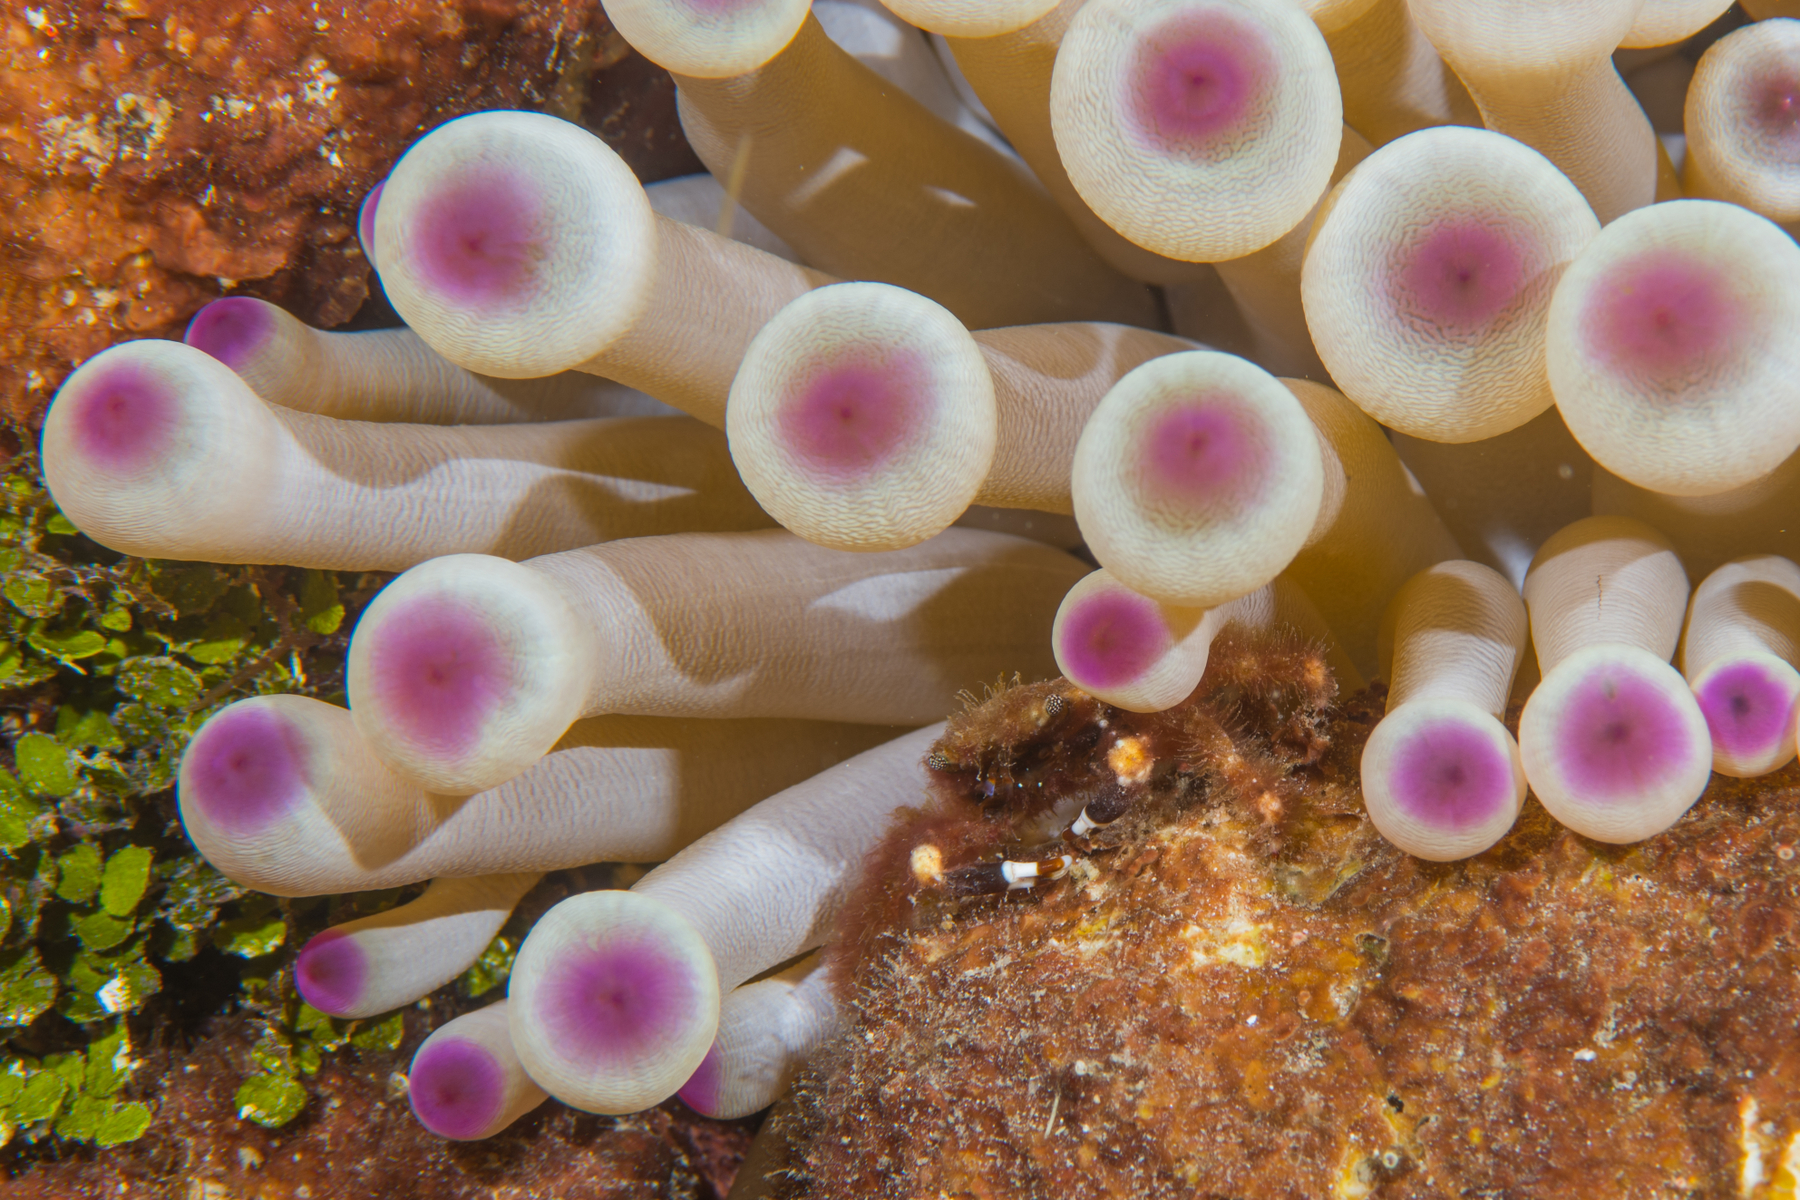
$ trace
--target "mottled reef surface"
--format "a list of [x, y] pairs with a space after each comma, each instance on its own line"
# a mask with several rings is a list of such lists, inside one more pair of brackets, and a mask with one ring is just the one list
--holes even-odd
[[676, 1101], [628, 1118], [598, 1117], [550, 1103], [490, 1140], [449, 1144], [417, 1124], [405, 1097], [405, 1071], [410, 1055], [434, 1023], [430, 1015], [409, 1012], [409, 1036], [401, 1052], [361, 1052], [331, 1058], [308, 1083], [314, 1091], [313, 1112], [276, 1131], [239, 1120], [232, 1098], [237, 1079], [247, 1066], [256, 1032], [246, 1022], [223, 1017], [190, 1055], [151, 1055], [142, 1071], [156, 1078], [157, 1119], [139, 1141], [97, 1152], [76, 1150], [64, 1161], [0, 1183], [0, 1194], [11, 1200], [130, 1197], [182, 1200], [479, 1200], [491, 1197], [597, 1200], [655, 1197], [671, 1200], [717, 1200], [724, 1196], [751, 1135], [742, 1125], [705, 1121]]
[[179, 334], [188, 316], [207, 300], [226, 293], [261, 295], [318, 326], [337, 326], [356, 313], [368, 294], [370, 273], [354, 234], [360, 201], [415, 138], [450, 117], [484, 109], [529, 107], [583, 122], [612, 144], [647, 181], [701, 169], [678, 131], [669, 76], [632, 53], [593, 0], [368, 0], [364, 3], [270, 0], [248, 5], [196, 0], [21, 0], [0, 10], [0, 204], [10, 216], [0, 242], [0, 390], [6, 416], [33, 422], [71, 366], [119, 340]]
[[[1720, 779], [1673, 830], [1636, 846], [1608, 846], [1568, 833], [1531, 799], [1517, 828], [1495, 849], [1466, 862], [1433, 865], [1395, 851], [1361, 815], [1356, 763], [1384, 702], [1378, 687], [1324, 712], [1311, 685], [1269, 691], [1271, 677], [1303, 684], [1304, 662], [1274, 663], [1255, 646], [1223, 646], [1197, 698], [1165, 715], [1137, 716], [1099, 704], [1062, 681], [1012, 688], [958, 720], [937, 750], [938, 797], [882, 854], [886, 876], [861, 894], [860, 956], [838, 962], [854, 978], [852, 1027], [832, 1056], [804, 1076], [795, 1107], [775, 1119], [789, 1140], [772, 1193], [783, 1196], [1262, 1197], [1793, 1197], [1800, 1159], [1800, 769], [1752, 782]], [[1068, 877], [1037, 893], [952, 902], [908, 873], [907, 863], [952, 864], [1030, 845], [1032, 814], [1125, 787], [1135, 798], [1129, 815], [1102, 831]]]
[[[498, 998], [499, 990], [474, 999], [452, 984], [404, 1011], [393, 1047], [344, 1048], [320, 1056], [316, 1072], [305, 1076], [307, 1103], [298, 1116], [273, 1129], [242, 1118], [236, 1093], [242, 1080], [257, 1072], [268, 1024], [250, 1007], [203, 1016], [186, 1029], [184, 1008], [204, 1007], [206, 985], [230, 987], [230, 981], [169, 972], [165, 976], [167, 1005], [134, 1021], [133, 1043], [141, 1060], [125, 1093], [152, 1106], [153, 1118], [141, 1138], [102, 1149], [66, 1141], [26, 1147], [16, 1140], [0, 1158], [0, 1197], [9, 1200], [62, 1200], [137, 1197], [141, 1200], [591, 1200], [725, 1200], [750, 1141], [756, 1121], [718, 1121], [699, 1116], [677, 1100], [625, 1117], [589, 1115], [550, 1101], [493, 1138], [471, 1143], [450, 1142], [426, 1130], [413, 1116], [406, 1094], [408, 1064], [432, 1029]], [[602, 867], [552, 873], [520, 903], [521, 928], [572, 892], [625, 884], [640, 871]]]

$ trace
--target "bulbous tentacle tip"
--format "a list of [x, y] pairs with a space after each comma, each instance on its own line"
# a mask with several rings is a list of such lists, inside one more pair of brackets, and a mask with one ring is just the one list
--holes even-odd
[[193, 363], [186, 361], [186, 347], [173, 343], [138, 341], [116, 346], [88, 361], [64, 382], [47, 410], [44, 440], [45, 469], [56, 492], [58, 477], [99, 471], [110, 477], [129, 477], [154, 471], [175, 448], [183, 418], [185, 392], [192, 386]]
[[408, 1071], [408, 1098], [416, 1118], [431, 1132], [452, 1140], [477, 1140], [491, 1135], [504, 1106], [504, 1076], [502, 1066], [485, 1046], [456, 1037], [432, 1038], [415, 1056]]
[[1800, 671], [1771, 653], [1730, 657], [1713, 663], [1693, 678], [1692, 688], [1711, 737], [1716, 772], [1736, 777], [1754, 777], [1771, 772], [1795, 756], [1796, 722], [1800, 717]]
[[577, 125], [539, 114], [493, 111], [459, 118], [436, 128], [412, 147], [381, 186], [378, 205], [368, 215], [385, 292], [408, 324], [446, 358], [472, 371], [512, 378], [552, 375], [593, 358], [629, 329], [646, 305], [655, 268], [657, 239], [654, 214], [634, 174], [602, 141]]
[[810, 12], [809, 0], [614, 0], [607, 8], [607, 16], [636, 51], [673, 74], [705, 78], [728, 78], [756, 70], [780, 53], [791, 41]]
[[1077, 519], [1095, 557], [1126, 587], [1164, 603], [1185, 607], [1212, 607], [1254, 591], [1284, 569], [1310, 536], [1323, 498], [1324, 466], [1318, 435], [1298, 400], [1278, 380], [1243, 360], [1211, 351], [1190, 351], [1152, 360], [1124, 376], [1094, 411], [1076, 447], [1071, 489]]
[[1062, 40], [1052, 77], [1051, 118], [1056, 144], [1071, 182], [1094, 213], [1127, 239], [1160, 255], [1191, 262], [1230, 260], [1261, 250], [1296, 226], [1328, 187], [1342, 138], [1342, 104], [1325, 38], [1299, 8], [1245, 0], [1164, 0], [1151, 4], [1106, 0], [1080, 9]]
[[973, 502], [993, 462], [997, 435], [995, 388], [979, 346], [952, 313], [923, 296], [883, 283], [857, 282], [822, 287], [792, 301], [757, 333], [732, 384], [725, 422], [735, 462], [757, 501], [787, 528], [813, 542], [844, 550], [886, 550], [916, 544], [948, 528]]
[[184, 824], [204, 852], [215, 836], [228, 839], [257, 837], [301, 807], [308, 793], [311, 750], [305, 728], [293, 721], [277, 698], [256, 697], [228, 706], [205, 722], [187, 746], [181, 761], [178, 794]]
[[229, 366], [202, 350], [176, 340], [147, 339], [115, 345], [86, 362], [65, 381], [46, 412], [42, 445], [45, 480], [63, 513], [94, 540], [124, 554], [221, 562], [258, 561], [241, 553], [240, 529], [249, 520], [242, 499], [278, 471], [286, 434], [267, 406]]
[[1800, 219], [1800, 20], [1760, 20], [1720, 38], [1703, 53], [1686, 94], [1682, 122], [1688, 142], [1683, 181], [1689, 195], [1702, 195], [1737, 203], [1787, 226]]
[[454, 555], [430, 561], [403, 574], [371, 603], [352, 638], [346, 676], [353, 719], [373, 750], [400, 774], [433, 791], [465, 795], [497, 786], [535, 764], [579, 715], [592, 662], [578, 648], [587, 643], [567, 603], [541, 574], [506, 560], [480, 555]]
[[1120, 586], [1077, 585], [1060, 607], [1053, 636], [1056, 659], [1066, 678], [1084, 690], [1105, 700], [1104, 690], [1139, 679], [1173, 643], [1159, 605]]
[[688, 921], [660, 902], [632, 892], [611, 891], [572, 896], [549, 911], [529, 935], [515, 964], [510, 996], [512, 1037], [527, 1070], [540, 1085], [565, 1102], [588, 1111], [619, 1113], [639, 1111], [675, 1094], [701, 1064], [717, 1033], [720, 999], [718, 974], [710, 950]]
[[1476, 855], [1496, 843], [1514, 825], [1528, 788], [1516, 743], [1503, 725], [1490, 714], [1465, 701], [1423, 698], [1393, 708], [1371, 735], [1362, 755], [1361, 773], [1365, 803], [1371, 820], [1387, 839], [1410, 854], [1434, 861], [1449, 861]]
[[309, 939], [296, 957], [294, 969], [295, 986], [304, 1000], [314, 1008], [333, 1016], [351, 1015], [361, 999], [369, 967], [367, 955], [354, 936], [335, 929], [327, 929]]
[[1684, 496], [1711, 495], [1749, 484], [1773, 470], [1800, 444], [1800, 358], [1790, 333], [1800, 322], [1800, 248], [1779, 226], [1737, 205], [1710, 200], [1675, 200], [1639, 209], [1612, 221], [1570, 265], [1555, 289], [1548, 315], [1546, 357], [1552, 393], [1572, 433], [1600, 464], [1637, 486]]
[[503, 1000], [461, 1015], [434, 1030], [416, 1052], [408, 1069], [408, 1097], [416, 1118], [431, 1132], [451, 1140], [478, 1140], [495, 1135], [548, 1098], [526, 1074], [510, 1039], [510, 1001]]
[[1602, 644], [1576, 650], [1555, 666], [1532, 693], [1521, 716], [1519, 744], [1526, 774], [1533, 790], [1553, 816], [1578, 833], [1605, 842], [1629, 844], [1667, 829], [1696, 802], [1710, 780], [1713, 752], [1705, 718], [1685, 680], [1668, 663], [1637, 647]]
[[1052, 648], [1059, 668], [1070, 681], [1089, 694], [1129, 711], [1150, 712], [1170, 708], [1190, 695], [1203, 674], [1218, 621], [1208, 619], [1207, 610], [1163, 605], [1129, 590], [1103, 569], [1084, 577], [1066, 595], [1052, 628]]
[[1487, 439], [1523, 425], [1553, 403], [1544, 358], [1545, 323], [1555, 284], [1566, 266], [1601, 229], [1585, 198], [1547, 158], [1520, 142], [1487, 130], [1443, 126], [1410, 133], [1377, 150], [1341, 181], [1323, 204], [1309, 240], [1302, 272], [1302, 298], [1311, 335], [1336, 384], [1365, 411], [1394, 429], [1434, 441], [1465, 442]]
[[210, 355], [234, 370], [240, 370], [255, 358], [278, 332], [282, 321], [293, 322], [293, 318], [274, 305], [256, 298], [244, 296], [229, 296], [212, 301], [199, 310], [190, 321], [183, 335], [184, 343]]

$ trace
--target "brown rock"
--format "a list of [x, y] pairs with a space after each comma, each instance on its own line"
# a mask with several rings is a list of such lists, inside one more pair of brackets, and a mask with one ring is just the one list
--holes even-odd
[[521, 106], [584, 120], [615, 145], [647, 180], [699, 169], [676, 126], [669, 77], [630, 55], [594, 0], [370, 0], [355, 4], [284, 0], [242, 6], [194, 0], [48, 0], [7, 6], [0, 18], [0, 196], [12, 233], [0, 241], [0, 392], [8, 416], [33, 421], [72, 366], [118, 340], [177, 335], [195, 308], [227, 290], [264, 296], [319, 326], [339, 325], [357, 311], [368, 294], [369, 272], [354, 234], [360, 200], [415, 137], [456, 114]]
[[[1359, 814], [1356, 762], [1383, 698], [1366, 692], [1331, 714], [1317, 763], [1304, 767], [1313, 700], [1291, 690], [1276, 704], [1250, 675], [1221, 686], [1217, 669], [1186, 706], [1148, 718], [1104, 707], [1061, 681], [1009, 690], [963, 719], [937, 748], [939, 796], [887, 849], [884, 871], [862, 892], [860, 954], [838, 968], [854, 976], [851, 1027], [832, 1058], [804, 1077], [794, 1114], [778, 1123], [795, 1145], [776, 1194], [793, 1196], [1202, 1197], [1482, 1197], [1507, 1199], [1794, 1196], [1800, 1168], [1800, 767], [1755, 782], [1721, 779], [1673, 830], [1636, 846], [1605, 846], [1568, 833], [1531, 800], [1517, 828], [1493, 850], [1463, 863], [1430, 864], [1399, 853]], [[979, 847], [972, 857], [1031, 849], [1030, 824], [1117, 785], [1118, 746], [1134, 738], [1156, 763], [1129, 816], [1102, 831], [1068, 877], [1038, 892], [956, 901], [890, 873], [920, 841]], [[955, 805], [981, 837], [945, 838]]]

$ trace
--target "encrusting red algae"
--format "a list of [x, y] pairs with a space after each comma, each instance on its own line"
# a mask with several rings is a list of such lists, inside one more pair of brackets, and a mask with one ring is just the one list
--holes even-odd
[[[879, 851], [849, 917], [836, 966], [850, 1002], [846, 1037], [802, 1078], [794, 1109], [775, 1118], [789, 1142], [771, 1196], [895, 1196], [1492, 1197], [1795, 1196], [1800, 1150], [1800, 767], [1755, 782], [1718, 777], [1693, 811], [1668, 832], [1632, 846], [1608, 846], [1569, 833], [1530, 800], [1516, 829], [1488, 853], [1457, 863], [1426, 863], [1392, 848], [1364, 817], [1356, 783], [1360, 748], [1384, 708], [1379, 687], [1330, 709], [1330, 677], [1306, 646], [1221, 641], [1196, 696], [1164, 714], [1132, 714], [1100, 704], [1063, 681], [1011, 687], [955, 720], [933, 754], [938, 794]], [[944, 883], [966, 864], [1032, 856], [1078, 809], [1117, 788], [1129, 794], [1126, 815], [1090, 835], [1065, 878], [1020, 894], [953, 899]]]

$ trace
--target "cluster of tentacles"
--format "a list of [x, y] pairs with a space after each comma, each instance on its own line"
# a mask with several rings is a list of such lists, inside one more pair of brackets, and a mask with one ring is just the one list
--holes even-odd
[[[879, 846], [845, 948], [918, 906], [1019, 888], [1094, 861], [1126, 814], [1222, 771], [1279, 837], [1286, 765], [1318, 753], [1315, 716], [1334, 686], [1389, 679], [1388, 712], [1361, 761], [1367, 817], [1403, 850], [1437, 860], [1480, 854], [1512, 827], [1529, 786], [1557, 820], [1594, 839], [1630, 843], [1670, 827], [1718, 771], [1752, 775], [1792, 758], [1800, 702], [1800, 579], [1790, 499], [1800, 480], [1799, 22], [1773, 17], [1700, 46], [1719, 0], [893, 0], [901, 17], [835, 0], [614, 0], [607, 11], [627, 40], [677, 76], [685, 131], [712, 175], [645, 187], [596, 136], [537, 113], [479, 113], [427, 132], [366, 201], [359, 234], [405, 329], [334, 335], [240, 297], [203, 309], [181, 342], [134, 342], [95, 356], [60, 389], [44, 428], [45, 473], [63, 511], [98, 542], [135, 555], [403, 572], [365, 611], [348, 653], [349, 710], [281, 695], [233, 704], [196, 733], [181, 770], [181, 815], [197, 847], [239, 883], [286, 896], [436, 882], [413, 904], [321, 934], [297, 961], [301, 992], [325, 1012], [366, 1016], [418, 998], [463, 970], [542, 871], [603, 860], [663, 863], [630, 889], [575, 896], [547, 913], [520, 950], [507, 1001], [439, 1029], [413, 1064], [414, 1109], [447, 1137], [485, 1137], [551, 1094], [591, 1111], [630, 1112], [677, 1093], [712, 1114], [762, 1108], [836, 1019], [816, 958], [870, 849]], [[931, 726], [983, 679], [1067, 677], [1012, 689], [1000, 712], [1059, 737], [1014, 762], [1008, 730]], [[1651, 125], [1678, 98], [1684, 137]], [[1499, 717], [1524, 698], [1516, 742]]]

